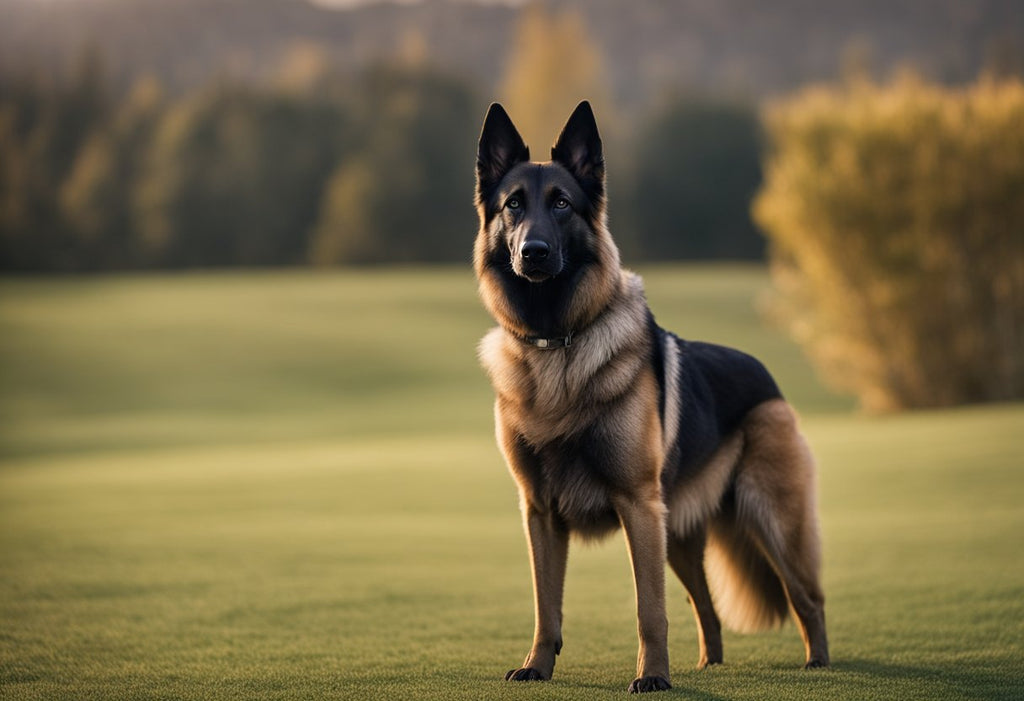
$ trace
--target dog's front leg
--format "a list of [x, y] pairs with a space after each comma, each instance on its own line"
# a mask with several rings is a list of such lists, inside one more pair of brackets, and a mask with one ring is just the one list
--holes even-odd
[[562, 603], [568, 552], [569, 533], [564, 523], [554, 513], [541, 511], [524, 499], [523, 507], [524, 525], [530, 550], [535, 600], [535, 628], [533, 645], [521, 668], [509, 671], [506, 680], [522, 681], [551, 679], [556, 657], [561, 648]]
[[666, 508], [658, 496], [644, 499], [630, 498], [621, 500], [617, 508], [625, 534], [633, 569], [636, 590], [639, 642], [637, 677], [629, 686], [629, 691], [635, 693], [670, 689], [667, 637], [668, 629], [665, 599], [665, 582], [664, 565], [666, 558]]

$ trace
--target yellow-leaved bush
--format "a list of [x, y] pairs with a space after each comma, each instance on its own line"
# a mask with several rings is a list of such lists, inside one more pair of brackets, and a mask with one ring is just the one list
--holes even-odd
[[764, 183], [754, 203], [755, 219], [768, 236], [774, 289], [770, 306], [833, 386], [855, 393], [865, 409], [876, 411], [1024, 398], [1024, 83], [984, 79], [964, 88], [943, 88], [906, 74], [883, 86], [862, 80], [835, 87], [813, 87], [767, 107], [764, 117], [770, 144]]

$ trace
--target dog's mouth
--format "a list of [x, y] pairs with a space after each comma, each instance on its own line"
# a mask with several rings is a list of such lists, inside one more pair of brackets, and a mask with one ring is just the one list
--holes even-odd
[[519, 275], [532, 283], [541, 283], [551, 279], [555, 276], [542, 270], [534, 270], [532, 271], [525, 271]]
[[525, 264], [520, 261], [516, 261], [513, 265], [513, 272], [518, 276], [532, 283], [536, 284], [545, 282], [557, 276], [561, 270], [561, 266], [554, 264]]

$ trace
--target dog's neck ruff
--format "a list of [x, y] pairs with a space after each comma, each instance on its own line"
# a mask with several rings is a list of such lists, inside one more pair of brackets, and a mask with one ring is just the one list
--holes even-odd
[[[521, 333], [504, 324], [499, 324], [506, 333], [520, 343], [544, 350], [566, 349], [572, 346], [577, 334], [587, 332], [591, 326], [610, 313], [614, 316], [622, 313], [625, 308], [634, 312], [626, 316], [633, 319], [646, 319], [646, 302], [641, 279], [633, 273], [619, 268], [617, 290], [608, 305], [599, 311], [595, 317], [585, 322], [582, 328], [578, 327], [564, 336], [554, 337], [528, 336]], [[643, 336], [644, 328], [635, 329], [638, 336]]]
[[543, 350], [553, 350], [570, 347], [572, 343], [573, 334], [571, 333], [564, 337], [548, 338], [529, 336], [522, 336], [513, 332], [512, 334], [515, 338], [521, 342]]

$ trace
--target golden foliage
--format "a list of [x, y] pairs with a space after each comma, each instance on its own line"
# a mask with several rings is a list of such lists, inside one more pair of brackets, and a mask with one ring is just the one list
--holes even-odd
[[755, 217], [770, 238], [776, 295], [773, 308], [836, 386], [855, 392], [866, 409], [883, 410], [1024, 397], [1024, 83], [986, 79], [964, 89], [943, 89], [906, 74], [885, 86], [857, 79], [839, 88], [815, 87], [768, 108], [765, 119], [773, 147], [766, 169], [766, 181], [754, 204]]
[[611, 115], [600, 51], [589, 35], [585, 22], [578, 9], [566, 9], [556, 14], [550, 13], [541, 2], [534, 2], [523, 10], [507, 62], [504, 81], [500, 91], [502, 100], [527, 144], [531, 146], [531, 156], [539, 161], [548, 158], [547, 145], [553, 142], [567, 117], [581, 100], [589, 99], [602, 119], [602, 129], [606, 131]]

